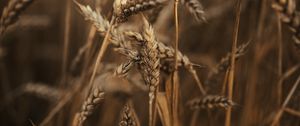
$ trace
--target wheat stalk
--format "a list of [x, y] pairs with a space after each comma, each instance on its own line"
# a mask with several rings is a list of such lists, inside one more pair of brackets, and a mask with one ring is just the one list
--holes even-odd
[[22, 11], [28, 7], [33, 1], [34, 0], [10, 0], [8, 4], [4, 9], [1, 16], [0, 21], [0, 35], [1, 37], [4, 33], [7, 27], [12, 24], [16, 22], [18, 18]]
[[188, 102], [187, 104], [190, 108], [194, 110], [197, 109], [204, 109], [221, 108], [219, 107], [224, 108], [228, 108], [228, 107], [236, 105], [232, 100], [230, 100], [223, 96], [208, 95], [206, 96], [205, 96], [201, 98], [196, 98]]
[[294, 33], [293, 37], [295, 46], [298, 48], [300, 48], [300, 16], [299, 12], [296, 11], [296, 1], [294, 0], [274, 0], [273, 5], [272, 3], [272, 8], [280, 14], [280, 18], [282, 22], [287, 24], [290, 28], [293, 33]]

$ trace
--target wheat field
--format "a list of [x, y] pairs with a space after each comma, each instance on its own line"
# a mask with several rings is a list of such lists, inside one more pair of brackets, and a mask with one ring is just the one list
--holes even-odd
[[7, 126], [300, 126], [300, 1], [296, 0], [62, 0], [1, 0], [0, 6], [0, 126]]

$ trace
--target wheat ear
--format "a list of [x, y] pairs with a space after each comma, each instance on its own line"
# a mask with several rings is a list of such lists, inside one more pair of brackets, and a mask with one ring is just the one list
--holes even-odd
[[129, 103], [125, 104], [125, 105], [122, 111], [121, 118], [119, 125], [120, 126], [139, 126], [139, 123], [137, 118], [134, 112], [132, 105]]
[[196, 21], [200, 22], [202, 21], [206, 21], [204, 14], [205, 14], [204, 11], [204, 9], [202, 5], [199, 1], [200, 0], [182, 0], [182, 2], [188, 10], [194, 17], [196, 20]]
[[16, 22], [18, 18], [18, 17], [24, 9], [25, 9], [34, 1], [32, 0], [10, 0], [8, 4], [4, 9], [1, 16], [0, 23], [0, 35], [1, 37], [4, 33], [7, 27], [12, 24]]
[[236, 105], [233, 101], [230, 100], [225, 97], [221, 96], [220, 96], [209, 95], [205, 96], [201, 98], [196, 98], [188, 102], [187, 104], [190, 108], [194, 110], [195, 109], [203, 109], [220, 108], [218, 107], [224, 108], [228, 108], [228, 107]]
[[120, 23], [123, 22], [127, 21], [128, 17], [130, 16], [138, 13], [144, 11], [157, 7], [167, 2], [169, 0], [115, 0], [114, 5], [114, 14], [116, 17], [116, 21]]
[[83, 104], [80, 112], [79, 113], [78, 119], [77, 123], [78, 121], [78, 126], [82, 126], [84, 122], [87, 118], [88, 116], [92, 114], [96, 106], [98, 106], [100, 103], [104, 98], [104, 93], [102, 89], [96, 86], [95, 85], [95, 89], [94, 87], [91, 95], [90, 93], [90, 96], [85, 100]]
[[293, 37], [295, 46], [299, 49], [300, 49], [300, 16], [299, 12], [296, 11], [296, 5], [297, 5], [295, 0], [275, 0], [272, 5], [272, 8], [280, 14], [280, 18], [282, 22], [287, 24], [290, 28], [293, 33], [294, 33]]

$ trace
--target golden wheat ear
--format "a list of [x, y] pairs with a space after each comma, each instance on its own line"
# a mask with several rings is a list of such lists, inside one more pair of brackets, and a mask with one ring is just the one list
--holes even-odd
[[121, 115], [121, 119], [119, 123], [119, 126], [140, 126], [140, 124], [136, 114], [133, 107], [132, 103], [126, 103], [122, 111]]
[[78, 120], [76, 121], [78, 126], [82, 126], [85, 121], [88, 117], [89, 116], [93, 113], [95, 108], [99, 105], [104, 98], [104, 91], [100, 88], [96, 86], [94, 87], [96, 88], [93, 88], [92, 92], [89, 97], [85, 100], [82, 106], [81, 110], [76, 118]]
[[182, 0], [182, 2], [188, 10], [190, 14], [191, 13], [192, 14], [197, 22], [206, 22], [205, 14], [204, 9], [202, 5], [199, 1], [200, 0]]
[[225, 108], [225, 109], [229, 107], [231, 107], [237, 105], [237, 104], [227, 98], [223, 96], [210, 95], [206, 95], [208, 96], [205, 96], [201, 98], [196, 98], [188, 102], [187, 105], [188, 105], [190, 109], [194, 110], [199, 109], [204, 109], [221, 108]]
[[130, 16], [138, 13], [141, 12], [152, 9], [153, 8], [159, 7], [159, 6], [164, 4], [169, 1], [167, 0], [115, 0], [113, 7], [114, 7], [114, 16], [116, 17], [116, 21], [119, 23], [121, 23], [127, 21]]
[[10, 0], [8, 4], [4, 9], [1, 16], [0, 21], [0, 35], [1, 37], [4, 33], [7, 27], [16, 22], [17, 21], [19, 16], [34, 0]]

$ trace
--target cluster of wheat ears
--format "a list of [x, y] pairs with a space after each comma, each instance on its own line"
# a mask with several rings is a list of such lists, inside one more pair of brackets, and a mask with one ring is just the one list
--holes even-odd
[[[66, 88], [53, 88], [42, 84], [30, 83], [20, 88], [18, 92], [27, 93], [32, 93], [43, 98], [48, 99], [56, 103], [40, 125], [48, 125], [66, 104], [79, 95], [82, 102], [78, 103], [76, 113], [73, 113], [72, 125], [81, 126], [85, 125], [89, 118], [106, 99], [106, 95], [115, 92], [120, 92], [127, 94], [125, 98], [125, 103], [121, 111], [119, 123], [120, 126], [137, 126], [142, 125], [139, 120], [139, 116], [136, 114], [132, 96], [136, 94], [135, 91], [148, 93], [148, 98], [142, 101], [148, 103], [147, 110], [148, 108], [148, 126], [155, 126], [159, 120], [163, 126], [176, 126], [183, 125], [180, 120], [179, 101], [179, 86], [186, 83], [179, 83], [180, 76], [178, 72], [180, 67], [184, 68], [188, 71], [195, 81], [199, 89], [201, 96], [190, 100], [185, 104], [188, 109], [184, 111], [194, 111], [194, 114], [198, 113], [200, 109], [226, 109], [225, 126], [231, 126], [231, 114], [234, 109], [240, 107], [239, 103], [234, 102], [233, 97], [233, 87], [235, 76], [235, 62], [247, 52], [251, 42], [246, 42], [237, 47], [240, 20], [241, 6], [242, 0], [236, 0], [236, 15], [232, 46], [232, 50], [215, 66], [209, 71], [207, 80], [213, 80], [218, 73], [226, 73], [224, 81], [224, 85], [223, 89], [228, 89], [227, 94], [221, 93], [218, 95], [209, 93], [196, 71], [199, 68], [205, 68], [205, 66], [191, 61], [188, 56], [179, 51], [179, 31], [180, 25], [178, 13], [179, 9], [184, 9], [191, 13], [196, 22], [206, 22], [206, 16], [202, 4], [197, 0], [177, 0], [173, 1], [169, 0], [114, 0], [111, 13], [106, 16], [101, 12], [101, 8], [94, 9], [88, 5], [83, 5], [75, 0], [67, 3], [68, 6], [74, 5], [78, 11], [92, 26], [87, 43], [79, 50], [77, 56], [71, 61], [70, 69], [78, 69], [78, 64], [84, 60], [83, 70], [79, 79], [68, 79], [67, 70], [67, 48], [64, 52], [63, 77], [61, 87], [70, 86]], [[288, 26], [293, 34], [293, 40], [295, 47], [300, 48], [300, 15], [296, 10], [296, 4], [295, 0], [273, 0], [272, 7], [278, 16], [280, 21]], [[4, 37], [6, 32], [9, 27], [18, 21], [18, 18], [24, 9], [28, 8], [34, 0], [10, 0], [2, 13], [0, 21], [0, 38]], [[156, 23], [160, 13], [169, 3], [173, 3], [174, 20], [175, 26], [173, 42], [169, 43], [161, 39], [152, 25]], [[270, 123], [275, 126], [280, 118], [283, 112], [288, 110], [286, 106], [299, 84], [298, 79], [281, 107]], [[103, 58], [109, 55], [106, 50], [111, 50], [117, 53], [124, 59], [122, 63], [103, 62]], [[92, 50], [92, 46], [97, 44], [92, 42], [95, 34], [99, 34], [103, 39], [98, 49]], [[134, 17], [140, 21], [136, 24], [130, 24], [129, 20]], [[65, 46], [67, 47], [71, 38], [65, 37]], [[0, 59], [5, 53], [0, 46]], [[70, 14], [67, 9], [66, 18], [68, 22]], [[117, 83], [117, 89], [111, 87], [112, 83]], [[65, 35], [69, 34], [67, 29]], [[66, 86], [65, 82], [71, 84]], [[66, 29], [71, 26], [66, 25]], [[128, 28], [123, 26], [131, 26]]]

